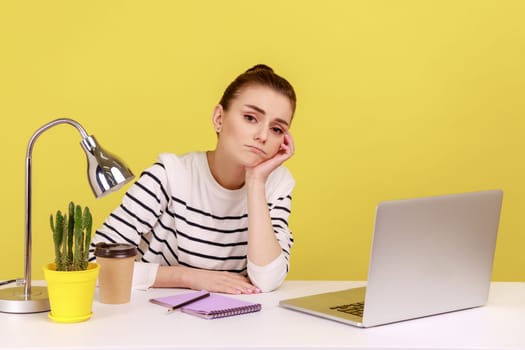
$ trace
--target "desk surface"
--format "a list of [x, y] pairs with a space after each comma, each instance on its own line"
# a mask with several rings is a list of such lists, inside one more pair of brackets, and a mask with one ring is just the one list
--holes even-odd
[[148, 291], [134, 291], [131, 302], [123, 305], [108, 305], [99, 303], [96, 295], [93, 307], [94, 316], [84, 323], [66, 324], [54, 323], [47, 317], [47, 313], [29, 314], [0, 314], [0, 349], [140, 349], [328, 349], [489, 349], [525, 349], [525, 282], [493, 282], [491, 286], [488, 304], [483, 307], [376, 327], [363, 329], [281, 308], [277, 303], [282, 299], [360, 286], [363, 282], [323, 281], [288, 281], [279, 289], [271, 293], [237, 296], [242, 299], [260, 302], [264, 306], [261, 312], [207, 321], [178, 311], [167, 315], [166, 309], [148, 302], [149, 298], [187, 292], [179, 289], [152, 289]]

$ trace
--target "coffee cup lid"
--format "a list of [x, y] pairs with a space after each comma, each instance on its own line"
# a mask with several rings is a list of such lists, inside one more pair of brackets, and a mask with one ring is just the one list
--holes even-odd
[[136, 247], [130, 244], [122, 243], [108, 243], [102, 242], [96, 244], [95, 251], [94, 255], [98, 257], [109, 258], [123, 258], [132, 257], [137, 255], [137, 251]]

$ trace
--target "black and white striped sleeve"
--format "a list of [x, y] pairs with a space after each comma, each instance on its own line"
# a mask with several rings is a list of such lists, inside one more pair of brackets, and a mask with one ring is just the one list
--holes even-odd
[[146, 233], [150, 232], [162, 213], [166, 210], [168, 204], [169, 198], [167, 186], [167, 177], [164, 165], [159, 162], [144, 171], [139, 178], [128, 190], [125, 194], [121, 204], [111, 213], [102, 226], [97, 230], [93, 240], [92, 249], [97, 242], [114, 242], [129, 243], [138, 246], [142, 236]]
[[289, 217], [291, 213], [291, 209], [292, 193], [295, 183], [290, 173], [285, 168], [281, 168], [275, 172], [267, 184], [267, 188], [269, 203], [268, 203], [271, 220], [275, 236], [281, 248], [281, 254], [269, 264], [264, 266], [258, 266], [248, 260], [247, 266], [248, 274], [252, 283], [264, 292], [271, 291], [279, 287], [287, 276], [290, 265], [290, 258], [291, 248], [294, 243], [292, 233], [289, 227]]

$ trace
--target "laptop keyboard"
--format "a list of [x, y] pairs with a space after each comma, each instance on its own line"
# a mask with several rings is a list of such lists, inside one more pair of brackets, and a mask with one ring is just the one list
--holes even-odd
[[363, 316], [364, 304], [364, 302], [356, 302], [356, 303], [341, 305], [330, 307], [330, 309], [335, 310], [346, 313], [361, 317]]

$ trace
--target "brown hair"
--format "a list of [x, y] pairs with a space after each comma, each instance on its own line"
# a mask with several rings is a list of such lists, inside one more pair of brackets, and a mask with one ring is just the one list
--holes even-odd
[[292, 107], [292, 116], [295, 111], [296, 103], [296, 97], [295, 92], [291, 84], [285, 79], [274, 72], [273, 69], [266, 65], [262, 64], [257, 64], [240, 75], [233, 81], [229, 84], [219, 102], [226, 111], [229, 107], [232, 100], [236, 98], [243, 88], [250, 85], [259, 85], [270, 88], [277, 92], [282, 94], [288, 98]]

